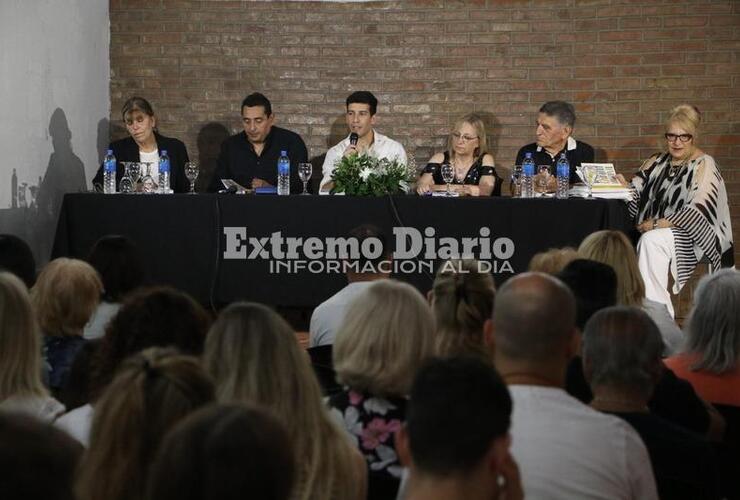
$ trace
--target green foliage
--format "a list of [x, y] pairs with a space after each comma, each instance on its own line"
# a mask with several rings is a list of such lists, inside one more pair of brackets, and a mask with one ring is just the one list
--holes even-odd
[[331, 193], [342, 193], [355, 196], [382, 196], [387, 194], [406, 193], [415, 177], [415, 171], [406, 165], [395, 160], [389, 160], [385, 158], [379, 159], [366, 154], [353, 154], [339, 159], [336, 163], [332, 178], [335, 183]]

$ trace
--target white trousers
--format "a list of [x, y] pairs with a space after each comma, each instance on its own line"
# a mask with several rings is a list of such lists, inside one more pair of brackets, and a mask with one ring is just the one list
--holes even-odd
[[669, 227], [647, 231], [641, 236], [637, 244], [638, 266], [645, 285], [646, 298], [665, 305], [671, 317], [675, 317], [675, 314], [668, 285], [669, 270], [673, 277], [675, 283], [677, 277], [675, 258], [675, 243], [672, 231]]

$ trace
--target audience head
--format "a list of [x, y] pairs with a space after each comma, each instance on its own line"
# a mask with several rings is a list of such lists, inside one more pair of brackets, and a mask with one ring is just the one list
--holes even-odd
[[263, 144], [270, 132], [275, 119], [270, 102], [262, 93], [252, 93], [243, 100], [241, 108], [242, 125], [249, 142], [253, 144]]
[[450, 260], [441, 266], [436, 276], [430, 296], [432, 308], [436, 322], [437, 332], [437, 345], [436, 354], [441, 355], [466, 354], [477, 354], [489, 359], [490, 353], [484, 333], [484, 325], [491, 319], [495, 290], [493, 280], [490, 273], [481, 271], [477, 260]]
[[0, 401], [14, 395], [44, 395], [48, 394], [42, 382], [41, 338], [25, 284], [16, 276], [8, 272], [0, 272]]
[[494, 307], [493, 318], [494, 340], [496, 365], [503, 373], [503, 367], [499, 367], [499, 362], [540, 365], [544, 368], [547, 363], [555, 363], [564, 368], [575, 351], [573, 343], [575, 328], [576, 307], [573, 295], [563, 283], [554, 277], [540, 273], [525, 273], [510, 278], [497, 292]]
[[479, 115], [472, 113], [464, 116], [456, 121], [452, 131], [448, 138], [447, 150], [451, 152], [453, 159], [456, 154], [468, 156], [470, 154], [477, 157], [487, 152], [487, 136], [484, 122]]
[[166, 436], [151, 470], [147, 500], [239, 500], [246, 497], [267, 500], [289, 500], [295, 480], [295, 467], [293, 451], [289, 435], [281, 422], [266, 410], [238, 405], [210, 405], [196, 411], [182, 420]]
[[650, 397], [655, 384], [659, 378], [662, 371], [662, 354], [664, 346], [658, 327], [644, 311], [636, 307], [628, 306], [612, 306], [599, 311], [587, 322], [582, 341], [582, 356], [585, 376], [597, 397], [601, 388], [616, 389], [623, 393], [636, 393], [646, 402]]
[[94, 370], [94, 365], [103, 339], [97, 338], [95, 339], [90, 339], [83, 343], [75, 355], [68, 373], [65, 384], [59, 393], [54, 396], [65, 406], [67, 412], [90, 403], [92, 399], [92, 386]]
[[579, 247], [578, 252], [582, 258], [604, 263], [612, 267], [617, 275], [617, 304], [624, 305], [641, 307], [645, 296], [645, 286], [638, 267], [636, 254], [633, 245], [623, 232], [614, 230], [601, 230], [593, 233], [585, 238]]
[[533, 272], [539, 272], [552, 275], [557, 275], [566, 266], [572, 261], [578, 258], [578, 253], [573, 247], [565, 247], [563, 248], [552, 248], [546, 251], [535, 254], [529, 262], [528, 271]]
[[703, 370], [713, 373], [720, 374], [737, 369], [740, 358], [740, 273], [734, 269], [723, 269], [715, 273], [703, 276], [694, 294], [694, 307], [687, 324], [687, 351], [696, 354], [698, 357], [691, 369]]
[[471, 474], [485, 460], [494, 462], [487, 464], [494, 486], [497, 475], [497, 469], [509, 454], [510, 439], [508, 433], [511, 421], [512, 401], [506, 386], [492, 365], [474, 357], [455, 357], [444, 359], [436, 358], [425, 363], [416, 376], [413, 384], [407, 409], [407, 422], [397, 441], [402, 457], [406, 458], [410, 450], [412, 464], [412, 475], [416, 473], [441, 478], [457, 477], [470, 478]]
[[576, 325], [582, 332], [586, 323], [593, 314], [602, 309], [616, 304], [617, 284], [617, 277], [612, 267], [606, 264], [592, 260], [584, 259], [576, 259], [569, 263], [557, 276], [560, 280], [568, 286], [575, 297], [577, 313]]
[[0, 271], [4, 270], [14, 274], [22, 280], [27, 288], [31, 288], [35, 282], [36, 278], [36, 263], [30, 248], [26, 242], [17, 236], [9, 234], [0, 234]]
[[339, 382], [359, 391], [381, 396], [404, 396], [408, 394], [415, 373], [421, 363], [434, 352], [434, 322], [431, 309], [417, 290], [410, 285], [393, 280], [381, 280], [372, 284], [350, 304], [344, 320], [337, 333], [333, 351], [334, 368]]
[[124, 359], [148, 347], [175, 347], [182, 353], [198, 356], [202, 353], [205, 337], [209, 324], [208, 316], [201, 306], [194, 301], [189, 295], [171, 288], [159, 287], [134, 291], [124, 301], [119, 311], [107, 327], [95, 364], [92, 395], [95, 399], [112, 379], [117, 368]]
[[148, 471], [162, 438], [177, 422], [196, 409], [214, 401], [214, 389], [212, 381], [206, 374], [197, 358], [182, 355], [171, 349], [152, 348], [144, 351], [126, 360], [121, 366], [114, 379], [96, 404], [92, 426], [90, 446], [81, 469], [79, 491], [81, 500], [95, 500], [99, 499], [120, 500], [143, 497]]
[[39, 275], [36, 283], [31, 292], [31, 297], [41, 329], [44, 334], [65, 336], [81, 335], [84, 327], [97, 307], [103, 290], [101, 281], [95, 269], [84, 261], [66, 258], [57, 258], [46, 265]]
[[109, 302], [119, 302], [125, 294], [142, 285], [145, 279], [144, 261], [137, 247], [131, 240], [124, 236], [110, 235], [99, 239], [92, 248], [87, 260], [98, 272], [102, 280], [104, 290], [103, 299]]
[[[371, 224], [364, 224], [354, 228], [349, 232], [348, 237], [357, 241], [357, 250], [359, 253], [359, 259], [350, 259], [352, 267], [347, 273], [351, 281], [357, 281], [366, 280], [368, 276], [373, 275], [388, 274], [383, 272], [384, 269], [389, 269], [387, 262], [390, 261], [391, 255], [385, 236], [380, 228]], [[365, 252], [361, 251], [365, 246], [367, 251], [378, 255], [374, 258], [369, 258], [365, 256]]]
[[353, 448], [349, 446], [346, 437], [330, 418], [323, 403], [321, 390], [306, 353], [300, 348], [292, 328], [275, 312], [260, 304], [242, 302], [232, 304], [223, 310], [208, 333], [204, 356], [204, 365], [215, 381], [218, 401], [225, 403], [246, 403], [268, 408], [286, 426], [299, 468], [298, 489], [293, 498], [330, 498], [334, 494], [339, 498], [348, 498], [357, 492], [359, 481], [352, 457]]
[[52, 426], [25, 415], [9, 413], [0, 413], [0, 487], [3, 500], [75, 500], [74, 487], [75, 473], [83, 450], [80, 444], [64, 432]]

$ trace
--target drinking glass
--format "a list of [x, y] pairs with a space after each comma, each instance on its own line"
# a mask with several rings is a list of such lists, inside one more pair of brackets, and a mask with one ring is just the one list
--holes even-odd
[[303, 184], [303, 190], [301, 195], [308, 195], [311, 194], [307, 192], [307, 181], [311, 178], [312, 174], [312, 163], [298, 163], [298, 173], [299, 177]]
[[454, 168], [451, 164], [447, 163], [443, 163], [441, 166], [441, 174], [442, 178], [446, 184], [446, 196], [453, 196], [450, 189], [450, 185], [453, 181], [455, 172], [454, 173]]
[[593, 185], [596, 180], [598, 173], [597, 169], [593, 167], [583, 167], [582, 166], [585, 180], [588, 187], [588, 199], [593, 199], [593, 193], [592, 195]]
[[145, 163], [141, 163], [141, 167], [143, 176], [142, 181], [142, 192], [149, 194], [157, 192], [157, 183], [150, 174], [151, 172], [152, 163], [147, 162]]
[[538, 165], [538, 174], [536, 180], [536, 184], [537, 190], [540, 194], [540, 196], [546, 196], [548, 187], [548, 183], [550, 179], [551, 174], [549, 165]]
[[514, 165], [511, 170], [510, 187], [510, 195], [512, 198], [521, 197], [521, 189], [522, 165]]
[[197, 162], [191, 161], [184, 164], [185, 175], [188, 180], [190, 184], [190, 189], [189, 194], [195, 194], [195, 182], [199, 175], [199, 167]]

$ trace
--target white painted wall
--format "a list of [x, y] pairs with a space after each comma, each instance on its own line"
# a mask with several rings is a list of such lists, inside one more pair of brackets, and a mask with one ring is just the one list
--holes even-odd
[[[64, 192], [77, 191], [88, 187], [98, 165], [100, 144], [107, 144], [110, 70], [109, 53], [110, 27], [108, 0], [0, 0], [0, 232], [11, 232], [25, 238], [31, 245], [40, 263], [48, 259], [60, 202]], [[11, 179], [15, 168], [19, 187], [27, 183], [26, 203], [30, 208], [11, 208]]]

